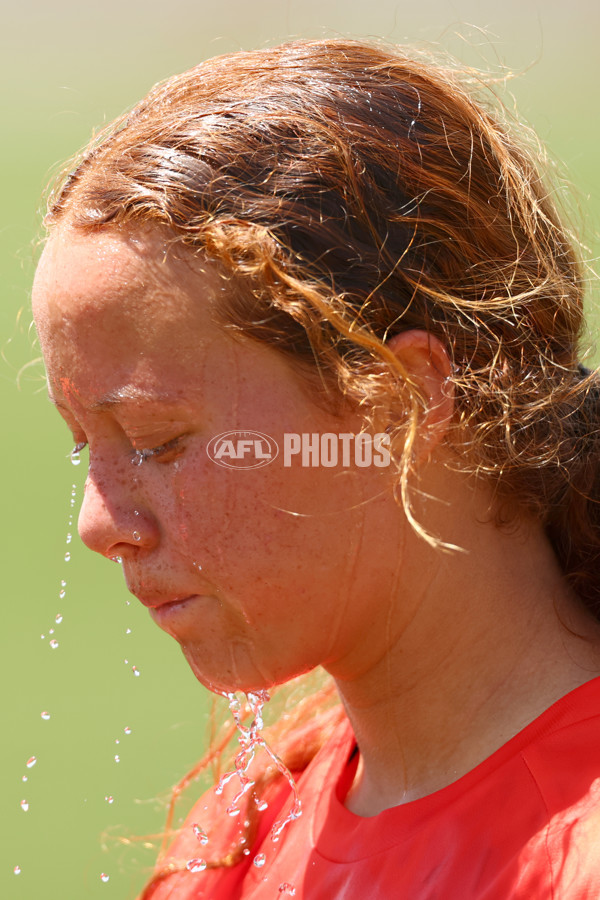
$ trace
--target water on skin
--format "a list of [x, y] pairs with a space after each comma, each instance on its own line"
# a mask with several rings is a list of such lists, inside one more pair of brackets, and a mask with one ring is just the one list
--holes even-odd
[[70, 458], [71, 462], [74, 466], [79, 466], [81, 462], [81, 458], [80, 455], [85, 446], [86, 445], [81, 443], [76, 445], [73, 449], [70, 454]]
[[202, 828], [197, 824], [192, 824], [192, 830], [195, 836], [201, 845], [206, 845], [208, 842], [208, 837]]
[[[247, 792], [255, 785], [247, 773], [255, 757], [256, 751], [264, 750], [290, 785], [293, 800], [290, 811], [273, 825], [271, 836], [274, 843], [278, 840], [285, 827], [301, 815], [301, 805], [293, 777], [283, 763], [266, 743], [262, 734], [263, 721], [262, 710], [269, 697], [266, 691], [247, 693], [246, 702], [253, 717], [249, 726], [245, 725], [243, 721], [244, 711], [235, 693], [226, 695], [237, 727], [240, 749], [235, 758], [234, 771], [224, 774], [215, 790], [220, 794], [228, 782], [236, 776], [241, 786], [227, 810], [228, 815], [237, 816], [241, 811], [239, 804]], [[191, 872], [199, 872], [206, 868], [206, 862], [200, 858], [188, 860], [187, 867]], [[132, 460], [134, 466], [140, 466], [151, 455], [152, 451], [136, 451]], [[199, 826], [194, 825], [194, 833], [201, 844], [205, 844], [209, 839]], [[80, 452], [84, 448], [77, 444], [70, 457], [74, 465], [80, 465]], [[254, 865], [260, 868], [266, 863], [265, 853], [259, 853], [253, 860]], [[295, 894], [295, 889], [286, 882], [281, 885], [279, 893]], [[259, 798], [254, 798], [259, 812], [267, 808], [267, 803]], [[139, 532], [134, 531], [131, 536], [138, 542], [141, 538]], [[75, 502], [75, 485], [73, 485], [71, 507]], [[136, 666], [131, 667], [136, 678], [140, 673]], [[113, 802], [112, 795], [106, 795], [105, 800], [109, 803]], [[195, 561], [193, 566], [201, 571], [202, 565]], [[65, 554], [65, 562], [70, 561], [70, 554], [68, 550]], [[101, 881], [108, 881], [109, 876], [102, 873]], [[71, 543], [71, 533], [67, 532], [67, 544]], [[123, 561], [116, 555], [113, 560], [119, 564]], [[121, 758], [116, 754], [113, 759], [118, 763]], [[61, 598], [65, 595], [63, 583]], [[130, 729], [126, 728], [125, 733], [130, 733]], [[71, 516], [69, 527], [73, 521]]]
[[187, 862], [186, 867], [190, 872], [195, 873], [200, 872], [207, 868], [207, 862], [203, 859], [198, 858], [194, 859], [191, 859]]

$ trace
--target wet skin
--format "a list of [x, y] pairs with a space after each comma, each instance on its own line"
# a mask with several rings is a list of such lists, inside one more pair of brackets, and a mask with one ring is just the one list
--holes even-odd
[[34, 312], [47, 370], [50, 396], [71, 429], [74, 441], [89, 443], [90, 465], [79, 523], [80, 536], [89, 547], [107, 557], [121, 557], [127, 586], [150, 610], [156, 622], [178, 640], [195, 675], [207, 686], [221, 690], [266, 688], [323, 663], [332, 671], [348, 676], [384, 653], [386, 609], [371, 602], [373, 597], [388, 597], [395, 588], [404, 521], [389, 489], [389, 476], [378, 469], [283, 467], [282, 459], [257, 470], [226, 469], [210, 460], [205, 450], [211, 438], [230, 429], [254, 429], [268, 434], [281, 445], [284, 432], [359, 432], [362, 422], [355, 414], [339, 417], [314, 404], [304, 382], [281, 355], [264, 345], [231, 335], [215, 323], [214, 309], [230, 286], [209, 263], [177, 258], [160, 233], [121, 234], [109, 230], [86, 236], [64, 227], [51, 236], [39, 267], [34, 288]]
[[439, 791], [475, 766], [560, 697], [600, 672], [600, 627], [569, 589], [540, 522], [520, 514], [508, 529], [496, 528], [493, 484], [467, 476], [445, 439], [453, 409], [446, 379], [450, 365], [444, 347], [422, 331], [393, 335], [387, 343], [426, 399], [414, 458], [420, 492], [413, 494], [418, 522], [462, 549], [446, 554], [414, 532], [392, 494], [389, 471], [376, 468], [284, 468], [281, 458], [261, 469], [223, 469], [208, 458], [206, 448], [212, 437], [230, 429], [262, 431], [280, 443], [285, 432], [358, 432], [362, 423], [356, 415], [326, 412], [288, 361], [268, 346], [231, 334], [216, 323], [214, 313], [231, 287], [209, 263], [178, 256], [162, 232], [130, 234], [104, 230], [87, 236], [62, 227], [52, 235], [40, 263], [34, 289], [34, 312], [46, 365], [50, 394], [78, 442], [89, 442], [90, 466], [78, 529], [87, 546], [107, 557], [121, 556], [126, 582], [161, 626], [178, 640], [194, 673], [203, 684], [220, 691], [261, 689], [323, 664], [334, 677], [360, 747], [359, 765], [346, 805], [362, 816]]

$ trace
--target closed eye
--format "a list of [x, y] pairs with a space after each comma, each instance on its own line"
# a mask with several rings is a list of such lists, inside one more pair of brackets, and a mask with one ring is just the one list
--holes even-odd
[[184, 435], [172, 439], [164, 444], [151, 448], [146, 448], [139, 450], [136, 449], [133, 461], [135, 464], [139, 465], [144, 461], [151, 458], [155, 458], [163, 462], [168, 462], [180, 455], [183, 450], [182, 443]]

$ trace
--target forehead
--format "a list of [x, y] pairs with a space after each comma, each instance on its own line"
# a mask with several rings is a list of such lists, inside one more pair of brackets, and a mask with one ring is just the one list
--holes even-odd
[[162, 318], [181, 317], [181, 294], [200, 292], [199, 278], [202, 282], [202, 293], [213, 293], [218, 284], [218, 277], [213, 266], [197, 260], [174, 246], [172, 239], [161, 230], [126, 232], [104, 229], [94, 233], [84, 233], [68, 227], [61, 227], [50, 236], [35, 274], [32, 299], [35, 322], [43, 328], [53, 318], [62, 318], [65, 322], [82, 317], [93, 318], [116, 307], [124, 318], [151, 314]]
[[244, 352], [221, 327], [213, 323], [213, 307], [218, 294], [230, 289], [213, 264], [201, 261], [173, 246], [172, 236], [154, 232], [129, 234], [108, 231], [86, 234], [62, 228], [50, 237], [39, 265], [33, 289], [34, 316], [47, 371], [50, 394], [58, 402], [68, 396], [70, 402], [93, 408], [100, 396], [127, 396], [133, 403], [135, 392], [151, 390], [183, 396], [211, 365], [230, 366], [232, 354]]

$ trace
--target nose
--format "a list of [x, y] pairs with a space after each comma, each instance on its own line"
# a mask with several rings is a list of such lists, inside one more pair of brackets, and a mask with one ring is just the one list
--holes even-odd
[[88, 548], [108, 558], [120, 557], [125, 558], [141, 549], [150, 550], [158, 543], [159, 531], [156, 520], [145, 504], [136, 497], [132, 486], [126, 485], [120, 490], [120, 485], [106, 477], [100, 478], [89, 474], [85, 485], [84, 494], [78, 522], [78, 530], [82, 540]]

